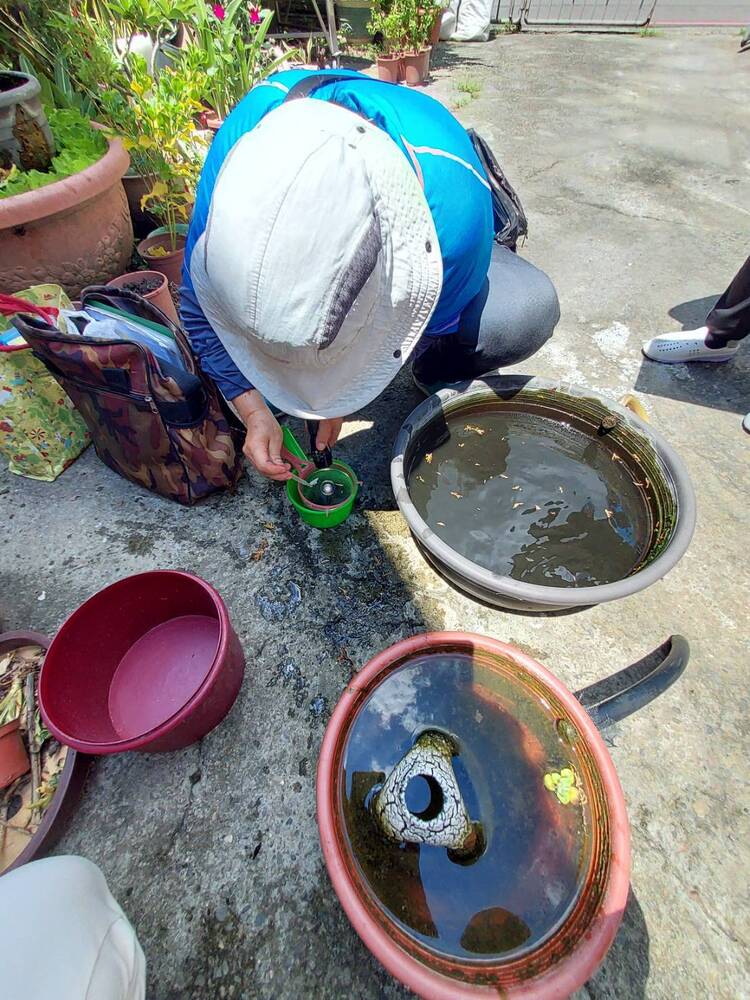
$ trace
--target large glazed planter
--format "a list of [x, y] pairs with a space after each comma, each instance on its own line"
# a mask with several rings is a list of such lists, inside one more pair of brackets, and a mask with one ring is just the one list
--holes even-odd
[[[694, 492], [684, 465], [673, 449], [654, 429], [625, 407], [589, 389], [523, 375], [491, 375], [444, 389], [425, 399], [404, 421], [394, 445], [391, 464], [392, 489], [399, 507], [424, 557], [452, 584], [483, 602], [516, 610], [547, 611], [581, 608], [630, 596], [657, 581], [673, 568], [688, 548], [695, 527], [696, 511]], [[422, 517], [410, 497], [407, 485], [411, 467], [431, 429], [446, 416], [487, 402], [501, 401], [516, 409], [550, 416], [595, 436], [605, 419], [612, 422], [611, 441], [650, 477], [654, 522], [659, 530], [641, 564], [626, 578], [597, 586], [559, 587], [533, 584], [495, 573], [466, 558], [441, 539]]]
[[37, 284], [54, 283], [61, 285], [71, 298], [77, 298], [86, 285], [104, 283], [128, 270], [133, 248], [133, 231], [126, 197], [121, 178], [129, 166], [129, 157], [119, 140], [111, 140], [107, 151], [100, 160], [75, 175], [32, 191], [0, 200], [0, 291], [8, 293]]

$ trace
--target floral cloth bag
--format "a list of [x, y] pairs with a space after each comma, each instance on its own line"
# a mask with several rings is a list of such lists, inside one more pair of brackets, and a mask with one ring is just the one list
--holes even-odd
[[[4, 299], [5, 305], [0, 314], [0, 454], [7, 458], [10, 472], [38, 480], [52, 482], [80, 454], [90, 441], [86, 425], [69, 398], [41, 361], [34, 357], [31, 349], [10, 322], [7, 314], [12, 308], [11, 299]], [[72, 307], [70, 301], [58, 285], [38, 285], [15, 293], [15, 297], [38, 305], [54, 323], [60, 309]]]

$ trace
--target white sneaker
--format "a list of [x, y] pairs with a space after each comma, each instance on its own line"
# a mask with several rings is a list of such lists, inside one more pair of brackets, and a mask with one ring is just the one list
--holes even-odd
[[671, 333], [658, 336], [643, 344], [642, 351], [647, 358], [660, 363], [672, 364], [696, 361], [705, 362], [725, 362], [734, 357], [738, 349], [738, 344], [731, 342], [725, 347], [713, 348], [706, 346], [705, 339], [709, 332], [708, 328], [704, 326], [696, 330]]

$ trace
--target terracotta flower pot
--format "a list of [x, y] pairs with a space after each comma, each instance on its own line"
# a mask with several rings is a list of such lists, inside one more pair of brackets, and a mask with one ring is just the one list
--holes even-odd
[[403, 61], [401, 56], [377, 56], [377, 64], [378, 76], [380, 80], [386, 82], [397, 83], [403, 79]]
[[[149, 270], [126, 273], [107, 283], [110, 287], [125, 288], [139, 293], [163, 312], [175, 323], [179, 322], [177, 311], [169, 290], [168, 281], [164, 274], [157, 271]], [[142, 291], [138, 286], [144, 283], [153, 283], [158, 281], [158, 286], [151, 291]]]
[[82, 288], [91, 284], [101, 284], [124, 272], [132, 255], [133, 233], [126, 195], [121, 180], [129, 165], [129, 157], [119, 140], [111, 140], [108, 150], [100, 160], [76, 174], [38, 189], [0, 200], [0, 287], [9, 290], [47, 283], [61, 284], [71, 299], [78, 298]]
[[19, 721], [15, 720], [0, 728], [0, 789], [5, 788], [30, 769], [30, 761], [22, 738], [19, 729]]
[[171, 237], [167, 234], [160, 234], [150, 236], [139, 243], [137, 248], [140, 255], [148, 264], [151, 269], [159, 272], [165, 276], [169, 282], [177, 287], [180, 287], [186, 240], [185, 235], [177, 234], [174, 239], [174, 250]]
[[405, 81], [408, 86], [415, 86], [422, 85], [426, 80], [429, 70], [429, 62], [431, 50], [431, 46], [427, 46], [418, 53], [407, 53], [403, 55], [404, 77]]

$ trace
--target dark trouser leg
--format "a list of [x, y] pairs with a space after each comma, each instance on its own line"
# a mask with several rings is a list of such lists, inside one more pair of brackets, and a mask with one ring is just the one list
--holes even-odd
[[504, 247], [495, 246], [484, 288], [462, 313], [458, 333], [424, 337], [420, 343], [414, 365], [414, 377], [426, 387], [474, 378], [498, 368], [521, 362], [535, 353], [551, 336], [560, 315], [558, 298], [551, 281], [542, 271]]
[[729, 341], [736, 341], [742, 339], [750, 334], [750, 256], [748, 258], [707, 317], [706, 325], [711, 332], [711, 346], [723, 346]]

